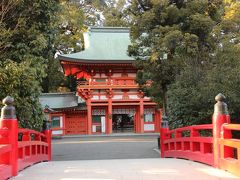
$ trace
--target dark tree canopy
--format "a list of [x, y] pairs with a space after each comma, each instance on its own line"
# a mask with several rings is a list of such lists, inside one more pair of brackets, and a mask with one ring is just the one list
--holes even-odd
[[21, 126], [36, 129], [40, 129], [44, 118], [42, 109], [39, 102], [38, 97], [41, 92], [41, 84], [43, 79], [46, 75], [46, 66], [50, 57], [52, 57], [54, 52], [52, 46], [54, 38], [54, 28], [55, 14], [58, 8], [58, 0], [17, 0], [19, 1], [11, 0], [3, 0], [0, 4], [1, 11], [0, 14], [0, 60], [1, 58], [0, 67], [0, 99], [3, 99], [5, 96], [10, 95], [14, 97], [17, 111], [17, 116]]
[[[226, 93], [230, 100], [235, 95], [227, 93], [226, 89], [230, 88], [228, 81], [234, 84], [239, 82], [236, 78], [229, 79], [226, 74], [233, 74], [228, 70], [238, 68], [238, 62], [235, 58], [239, 57], [239, 43], [235, 37], [239, 37], [239, 26], [235, 23], [239, 21], [239, 3], [237, 2], [226, 4], [221, 1], [194, 0], [190, 1], [150, 0], [132, 0], [128, 10], [133, 14], [133, 23], [131, 30], [132, 46], [129, 47], [129, 54], [137, 59], [136, 65], [141, 69], [138, 74], [138, 81], [145, 93], [154, 98], [165, 109], [168, 107], [167, 113], [170, 119], [171, 126], [174, 127], [206, 122], [210, 122], [214, 101], [214, 96], [220, 92]], [[227, 66], [228, 71], [223, 68], [222, 63]], [[224, 75], [218, 73], [221, 68]], [[234, 68], [231, 64], [235, 64]]]

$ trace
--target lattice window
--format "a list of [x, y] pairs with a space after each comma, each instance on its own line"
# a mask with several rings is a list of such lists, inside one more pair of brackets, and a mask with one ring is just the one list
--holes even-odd
[[105, 109], [93, 109], [92, 114], [93, 115], [105, 115], [106, 113]]
[[126, 109], [122, 108], [124, 109], [113, 109], [113, 113], [111, 114], [133, 114], [131, 115], [135, 114], [135, 109]]

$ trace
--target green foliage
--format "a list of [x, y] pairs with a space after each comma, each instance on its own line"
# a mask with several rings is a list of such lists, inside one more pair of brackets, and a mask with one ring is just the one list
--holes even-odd
[[197, 66], [198, 70], [197, 71], [195, 66], [187, 63], [183, 70], [174, 83], [169, 88], [168, 95], [170, 124], [172, 128], [194, 124], [211, 123], [211, 116], [213, 112], [213, 105], [215, 104], [214, 97], [221, 92], [227, 97], [227, 102], [231, 117], [231, 121], [236, 123], [239, 122], [239, 104], [240, 98], [239, 87], [240, 89], [239, 74], [240, 64], [239, 59], [240, 53], [239, 42], [240, 32], [237, 23], [240, 19], [238, 13], [240, 9], [240, 3], [234, 3], [229, 6], [225, 6], [225, 14], [222, 18], [222, 22], [213, 28], [214, 40], [216, 43], [216, 48], [212, 56], [208, 58], [208, 62], [204, 62]]
[[[133, 17], [133, 26], [131, 30], [132, 44], [129, 49], [129, 54], [133, 56], [138, 60], [144, 62], [138, 62], [139, 67], [142, 68], [142, 72], [149, 75], [146, 79], [142, 78], [137, 80], [146, 92], [156, 99], [162, 99], [163, 109], [166, 102], [166, 94], [169, 85], [170, 85], [175, 81], [175, 77], [183, 70], [184, 65], [190, 61], [191, 64], [199, 65], [203, 61], [208, 61], [209, 54], [212, 53], [215, 46], [211, 37], [211, 33], [215, 24], [217, 23], [213, 17], [216, 17], [212, 11], [210, 16], [210, 5], [219, 6], [219, 4], [209, 2], [205, 0], [197, 1], [169, 1], [165, 0], [157, 1], [146, 1], [142, 0], [138, 1], [133, 1], [130, 7], [130, 12], [137, 11]], [[153, 81], [152, 86], [145, 86], [146, 82], [150, 79]]]
[[31, 62], [27, 60], [23, 61], [25, 62], [18, 63], [8, 60], [0, 64], [0, 99], [4, 99], [7, 95], [11, 95], [15, 99], [15, 103], [17, 115], [19, 122], [20, 127], [27, 128], [35, 129], [39, 130], [42, 126], [42, 122], [44, 118], [42, 109], [38, 100], [38, 97], [41, 91], [41, 90], [38, 78], [38, 70], [31, 67]]
[[227, 103], [229, 106], [232, 122], [237, 122], [239, 119], [239, 112], [240, 94], [238, 90], [240, 85], [240, 80], [239, 74], [240, 64], [239, 60], [240, 50], [233, 44], [229, 43], [224, 45], [224, 49], [219, 48], [216, 52], [216, 56], [213, 57], [211, 63], [207, 64], [203, 64], [200, 66], [194, 66], [188, 63], [179, 76], [177, 77], [175, 82], [169, 87], [168, 96], [168, 110], [171, 128], [175, 128], [180, 126], [184, 126], [196, 124], [200, 124], [211, 123], [211, 116], [213, 112], [213, 107], [215, 103], [214, 98], [220, 92], [224, 94], [227, 98]]
[[[213, 113], [214, 97], [220, 92], [224, 93], [228, 99], [230, 109], [233, 119], [239, 119], [239, 95], [238, 91], [239, 87], [239, 44], [239, 17], [240, 3], [233, 1], [223, 4], [223, 1], [194, 0], [190, 1], [150, 0], [151, 1], [140, 0], [136, 1], [132, 1], [128, 11], [133, 12], [133, 25], [131, 29], [132, 46], [129, 47], [129, 54], [133, 56], [138, 60], [136, 64], [141, 70], [138, 73], [137, 80], [145, 93], [155, 99], [165, 110], [167, 101], [168, 113], [170, 121], [170, 126], [174, 128], [187, 125], [207, 123], [211, 123], [211, 114]], [[149, 84], [151, 79], [151, 87]]]
[[54, 33], [55, 26], [54, 22], [56, 19], [55, 14], [58, 9], [58, 0], [3, 0], [0, 4], [1, 11], [0, 14], [1, 19], [0, 20], [0, 57], [1, 61], [0, 68], [0, 82], [1, 86], [0, 93], [0, 97], [3, 98], [7, 95], [14, 96], [17, 110], [17, 116], [21, 127], [24, 127], [36, 129], [40, 129], [44, 117], [41, 107], [38, 101], [38, 97], [41, 91], [41, 84], [44, 77], [46, 77], [46, 70], [48, 62], [53, 55], [54, 49], [52, 45], [54, 41], [55, 31]]
[[77, 52], [81, 51], [84, 47], [83, 46], [83, 32], [87, 29], [83, 26], [84, 16], [83, 12], [80, 8], [80, 7], [70, 2], [66, 1], [62, 1], [60, 5], [60, 9], [57, 14], [58, 18], [56, 22], [57, 26], [57, 33], [56, 38], [54, 43], [58, 50], [65, 54], [68, 53]]
[[130, 13], [129, 13], [127, 8], [126, 7], [126, 0], [118, 0], [116, 3], [116, 1], [110, 6], [108, 6], [104, 9], [103, 14], [105, 19], [103, 24], [104, 26], [117, 27], [129, 27], [131, 20]]

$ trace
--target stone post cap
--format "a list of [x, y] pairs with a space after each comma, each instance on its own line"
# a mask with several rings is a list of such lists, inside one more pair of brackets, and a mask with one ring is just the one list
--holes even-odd
[[228, 114], [228, 110], [227, 105], [225, 102], [226, 101], [226, 97], [221, 93], [219, 93], [215, 98], [215, 99], [217, 102], [214, 106], [214, 114]]
[[225, 102], [226, 101], [226, 97], [221, 93], [219, 93], [215, 98], [216, 101], [219, 102], [217, 101]]
[[15, 99], [9, 96], [8, 96], [2, 100], [2, 102], [4, 105], [4, 106], [1, 110], [1, 119], [16, 119], [16, 116], [15, 107], [13, 106], [14, 100]]
[[43, 123], [42, 129], [43, 131], [48, 130], [52, 129], [51, 128], [51, 122], [47, 120], [44, 120]]
[[162, 119], [161, 128], [168, 128], [169, 127], [168, 124], [168, 117], [167, 116], [163, 116]]

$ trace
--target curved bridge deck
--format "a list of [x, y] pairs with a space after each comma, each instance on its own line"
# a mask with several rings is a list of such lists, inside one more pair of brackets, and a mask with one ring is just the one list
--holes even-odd
[[161, 180], [175, 180], [179, 179], [190, 180], [220, 180], [218, 179], [231, 180], [240, 179], [240, 178], [233, 175], [225, 171], [219, 170], [207, 165], [195, 162], [179, 159], [167, 158], [163, 159], [159, 158], [152, 159], [125, 159], [103, 160], [92, 160], [70, 161], [55, 161], [43, 163], [38, 164], [28, 168], [18, 174], [20, 175], [11, 179], [16, 180], [76, 180]]

